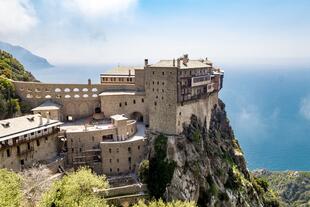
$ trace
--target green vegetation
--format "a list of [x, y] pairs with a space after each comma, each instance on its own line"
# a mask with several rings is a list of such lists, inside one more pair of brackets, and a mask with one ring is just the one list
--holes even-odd
[[16, 173], [8, 171], [9, 170], [4, 169], [0, 169], [0, 206], [13, 207], [17, 207], [21, 205], [22, 197], [22, 190], [21, 192], [22, 184], [21, 179]]
[[7, 78], [14, 80], [23, 81], [36, 81], [32, 74], [24, 69], [23, 65], [10, 54], [4, 51], [0, 50], [0, 75], [2, 75]]
[[173, 175], [176, 164], [174, 161], [170, 161], [166, 159], [167, 141], [167, 137], [163, 135], [160, 135], [156, 138], [154, 147], [155, 149], [155, 153], [154, 157], [150, 159], [149, 164], [149, 169], [148, 176], [143, 179], [147, 180], [148, 188], [151, 196], [156, 198], [157, 199], [161, 198], [166, 190], [166, 186], [170, 183]]
[[303, 172], [289, 171], [287, 172], [267, 172], [257, 175], [261, 179], [266, 180], [269, 184], [269, 188], [278, 193], [283, 203], [283, 206], [297, 207], [306, 207], [310, 206], [310, 172]]
[[149, 167], [149, 160], [143, 160], [140, 164], [138, 172], [138, 175], [142, 183], [148, 183]]
[[35, 81], [35, 79], [31, 73], [27, 72], [21, 64], [7, 52], [0, 50], [0, 119], [9, 118], [13, 117], [16, 113], [20, 112], [27, 112], [28, 108], [25, 103], [21, 103], [17, 95], [16, 95], [14, 86], [10, 80], [27, 81]]
[[166, 203], [161, 200], [157, 200], [159, 201], [152, 201], [146, 204], [145, 201], [140, 201], [132, 207], [196, 207], [196, 204], [194, 202], [190, 202], [176, 201]]
[[95, 191], [97, 189], [106, 189], [108, 186], [105, 176], [99, 176], [92, 174], [91, 170], [87, 168], [82, 168], [77, 171], [70, 173], [64, 177], [60, 180], [55, 182], [52, 186], [50, 190], [44, 194], [39, 206], [42, 207], [84, 207], [88, 206], [97, 207], [106, 207], [107, 205], [105, 200], [98, 195]]

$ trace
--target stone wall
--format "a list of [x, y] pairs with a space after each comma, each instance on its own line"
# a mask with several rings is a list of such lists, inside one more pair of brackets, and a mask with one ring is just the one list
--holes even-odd
[[146, 111], [145, 94], [143, 93], [138, 93], [134, 95], [107, 95], [101, 96], [101, 110], [105, 115], [107, 117], [117, 114], [125, 114], [125, 116], [131, 119], [134, 119], [134, 113], [138, 113], [142, 115], [145, 123], [147, 123], [147, 121], [144, 117], [146, 117], [147, 109]]
[[146, 88], [145, 86], [146, 92], [147, 102], [149, 114], [149, 121], [150, 129], [155, 131], [159, 131], [163, 133], [170, 134], [176, 134], [176, 116], [177, 94], [177, 68], [161, 68], [145, 67]]
[[62, 106], [61, 113], [62, 115], [61, 120], [66, 120], [67, 116], [72, 116], [73, 119], [77, 119], [89, 116], [95, 112], [95, 108], [100, 107], [100, 102], [99, 93], [106, 91], [127, 91], [129, 90], [134, 91], [138, 88], [133, 84], [119, 85], [84, 84], [55, 84], [35, 82], [31, 82], [13, 81], [14, 85], [16, 89], [16, 93], [33, 108], [38, 106], [47, 100], [51, 100], [56, 103]]
[[143, 158], [145, 146], [145, 138], [140, 138], [142, 139], [137, 139], [129, 140], [118, 142], [102, 142], [100, 143], [102, 162], [102, 168], [103, 173], [109, 175], [126, 174], [135, 171], [139, 165]]
[[209, 128], [209, 125], [211, 117], [212, 110], [215, 105], [218, 104], [218, 92], [212, 92], [208, 97], [190, 102], [185, 103], [182, 105], [178, 105], [177, 110], [177, 121], [176, 123], [177, 133], [181, 133], [183, 130], [183, 123], [187, 123], [187, 125], [190, 121], [190, 118], [193, 114], [197, 116], [201, 121], [203, 124], [206, 117], [207, 121], [207, 128]]
[[68, 163], [69, 165], [73, 165], [74, 156], [75, 157], [80, 156], [82, 156], [84, 151], [96, 149], [100, 149], [99, 144], [101, 142], [105, 139], [105, 136], [109, 135], [116, 136], [116, 131], [115, 127], [111, 127], [110, 129], [98, 130], [81, 131], [73, 132], [75, 131], [70, 132], [66, 132], [68, 151]]
[[103, 191], [99, 192], [101, 196], [105, 197], [106, 198], [119, 196], [128, 195], [137, 194], [141, 192], [147, 192], [147, 185], [145, 184], [131, 184], [133, 185], [129, 185], [118, 187], [110, 188]]
[[[58, 138], [57, 133], [51, 132], [36, 138], [27, 140], [22, 143], [15, 144], [11, 147], [7, 148], [2, 148], [0, 151], [0, 167], [3, 168], [11, 169], [15, 171], [19, 171], [25, 168], [28, 168], [39, 162], [44, 164], [48, 164], [46, 162], [56, 157], [58, 153]], [[24, 165], [20, 164], [24, 161]], [[19, 145], [19, 150], [18, 148]]]

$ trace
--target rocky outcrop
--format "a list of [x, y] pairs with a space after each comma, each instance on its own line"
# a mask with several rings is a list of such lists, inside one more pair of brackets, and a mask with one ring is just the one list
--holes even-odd
[[[219, 103], [212, 111], [209, 130], [206, 127], [208, 123], [199, 121], [195, 115], [192, 116], [190, 125], [184, 125], [184, 133], [178, 136], [166, 136], [167, 140], [166, 149], [166, 159], [175, 162], [175, 167], [171, 181], [167, 183], [163, 197], [168, 200], [194, 200], [201, 206], [265, 206], [277, 206], [278, 202], [274, 198], [271, 192], [263, 188], [257, 180], [249, 174], [243, 154], [238, 142], [235, 138], [226, 115], [224, 103], [219, 100]], [[149, 141], [149, 151], [150, 166], [152, 158], [155, 156], [154, 144], [159, 135], [154, 133], [148, 133]], [[152, 176], [152, 182], [156, 182], [156, 177]]]

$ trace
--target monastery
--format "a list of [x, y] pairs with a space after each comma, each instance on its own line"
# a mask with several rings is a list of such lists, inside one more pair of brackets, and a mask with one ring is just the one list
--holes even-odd
[[145, 154], [146, 132], [154, 132], [169, 135], [177, 135], [182, 133], [184, 124], [189, 123], [191, 115], [195, 114], [198, 118], [209, 123], [211, 111], [218, 101], [218, 94], [222, 87], [224, 72], [216, 67], [207, 59], [190, 60], [187, 54], [179, 58], [170, 60], [161, 60], [154, 64], [150, 64], [146, 58], [143, 67], [119, 67], [100, 75], [100, 84], [92, 84], [90, 79], [87, 84], [55, 84], [36, 82], [27, 82], [13, 81], [16, 91], [20, 98], [31, 106], [33, 114], [0, 121], [0, 168], [6, 168], [19, 171], [32, 166], [37, 163], [53, 164], [57, 167], [76, 168], [86, 165], [99, 174], [114, 175], [122, 175], [136, 172], [137, 169]]

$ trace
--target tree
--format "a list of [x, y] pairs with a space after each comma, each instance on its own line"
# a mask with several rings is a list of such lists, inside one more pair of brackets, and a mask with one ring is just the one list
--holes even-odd
[[148, 182], [149, 170], [149, 160], [144, 160], [140, 163], [138, 173], [140, 179], [142, 183], [146, 183]]
[[132, 207], [196, 207], [197, 205], [193, 202], [176, 201], [166, 203], [161, 200], [157, 200], [159, 201], [152, 201], [147, 204], [146, 205], [145, 201], [140, 201]]
[[107, 205], [105, 200], [98, 195], [95, 191], [97, 189], [105, 189], [109, 186], [105, 176], [98, 176], [92, 173], [89, 168], [80, 168], [78, 171], [70, 173], [62, 178], [61, 180], [54, 182], [50, 190], [44, 194], [40, 203], [39, 206], [44, 207], [99, 207], [106, 207]]
[[22, 197], [22, 192], [21, 190], [22, 186], [21, 181], [21, 177], [15, 173], [7, 170], [5, 169], [0, 169], [0, 206], [11, 207], [19, 207], [21, 203]]

